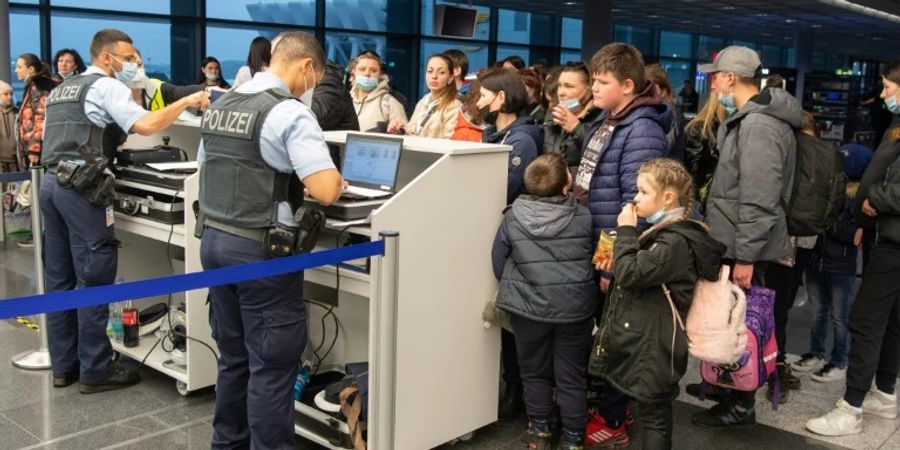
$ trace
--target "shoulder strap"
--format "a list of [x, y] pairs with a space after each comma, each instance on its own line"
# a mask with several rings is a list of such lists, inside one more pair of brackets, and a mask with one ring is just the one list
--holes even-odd
[[685, 334], [689, 347], [690, 345], [690, 340], [687, 336], [686, 330], [683, 322], [672, 298], [670, 290], [664, 282], [661, 287], [670, 305], [673, 319], [672, 320], [673, 329], [670, 353], [671, 357], [671, 370], [674, 375], [674, 349], [677, 331], [676, 324]]

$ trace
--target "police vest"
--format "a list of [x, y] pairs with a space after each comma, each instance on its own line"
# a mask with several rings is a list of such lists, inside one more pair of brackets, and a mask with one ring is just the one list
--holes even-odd
[[286, 200], [296, 207], [302, 202], [302, 188], [294, 173], [280, 173], [266, 163], [261, 155], [260, 142], [261, 130], [267, 116], [274, 107], [283, 101], [300, 101], [296, 98], [271, 89], [257, 93], [226, 92], [206, 110], [201, 121], [201, 133], [205, 157], [200, 176], [199, 204], [201, 210], [207, 218], [235, 227], [253, 229], [274, 227], [277, 223], [278, 204]]
[[85, 159], [91, 155], [98, 156], [105, 156], [112, 162], [116, 149], [126, 136], [118, 125], [112, 124], [105, 127], [99, 127], [89, 120], [85, 112], [85, 98], [90, 87], [105, 75], [95, 74], [72, 76], [52, 90], [48, 95], [46, 101], [46, 116], [44, 127], [42, 154], [42, 163], [52, 169], [61, 161]]

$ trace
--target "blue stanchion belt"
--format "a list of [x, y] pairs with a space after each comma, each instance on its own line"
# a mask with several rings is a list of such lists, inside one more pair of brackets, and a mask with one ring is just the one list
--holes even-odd
[[0, 319], [44, 313], [55, 312], [111, 303], [131, 299], [157, 296], [232, 283], [236, 283], [303, 270], [316, 267], [335, 264], [350, 260], [384, 254], [384, 244], [382, 240], [335, 249], [206, 271], [75, 290], [13, 298], [0, 301]]
[[23, 172], [4, 173], [0, 173], [0, 183], [18, 182], [21, 181], [30, 180], [32, 176], [29, 171], [21, 171]]

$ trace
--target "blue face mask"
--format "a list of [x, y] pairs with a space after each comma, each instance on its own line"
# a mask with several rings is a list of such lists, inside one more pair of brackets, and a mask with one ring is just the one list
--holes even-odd
[[568, 109], [570, 112], [575, 113], [580, 107], [580, 101], [577, 99], [571, 99], [567, 101], [566, 101], [564, 105], [566, 109]]
[[896, 115], [900, 115], [900, 103], [898, 103], [897, 96], [895, 95], [885, 99], [885, 105], [891, 113]]
[[366, 92], [370, 92], [376, 88], [378, 84], [378, 80], [373, 77], [357, 76], [355, 79], [357, 87], [359, 87], [362, 91]]
[[136, 62], [132, 62], [124, 61], [124, 62], [113, 56], [113, 58], [122, 63], [122, 71], [118, 72], [114, 71], [115, 77], [120, 81], [126, 84], [130, 83], [134, 78], [137, 74], [138, 68]]
[[732, 93], [725, 95], [720, 93], [717, 98], [719, 102], [725, 109], [727, 115], [729, 116], [734, 114], [737, 110], [737, 109], [734, 103], [734, 94]]
[[656, 224], [663, 220], [663, 219], [666, 215], [666, 211], [663, 209], [661, 209], [646, 219], [647, 222], [651, 224]]

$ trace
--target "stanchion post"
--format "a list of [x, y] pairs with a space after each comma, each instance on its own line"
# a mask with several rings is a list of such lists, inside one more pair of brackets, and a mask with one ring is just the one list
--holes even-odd
[[384, 254], [379, 267], [376, 333], [376, 354], [372, 365], [377, 385], [374, 407], [375, 429], [369, 434], [372, 450], [389, 450], [394, 448], [395, 405], [397, 330], [399, 263], [399, 233], [392, 231], [382, 231], [380, 235], [384, 243]]
[[[45, 294], [44, 271], [42, 260], [43, 249], [42, 234], [42, 222], [40, 204], [40, 188], [43, 166], [33, 166], [31, 170], [31, 202], [32, 232], [34, 247], [35, 270], [37, 295]], [[15, 355], [12, 359], [12, 364], [18, 368], [32, 370], [45, 370], [50, 369], [50, 356], [48, 346], [46, 315], [41, 313], [38, 320], [41, 343], [39, 349]]]

